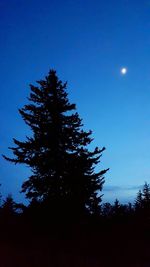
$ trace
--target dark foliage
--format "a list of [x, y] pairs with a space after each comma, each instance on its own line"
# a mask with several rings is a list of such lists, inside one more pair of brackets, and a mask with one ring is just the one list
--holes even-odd
[[141, 190], [139, 190], [137, 194], [137, 196], [135, 202], [135, 210], [138, 211], [142, 209], [143, 207], [143, 195]]
[[[17, 266], [28, 267], [33, 266], [38, 267], [45, 266], [82, 266], [89, 267], [93, 266], [98, 267], [118, 266], [133, 267], [148, 267], [150, 262], [149, 252], [150, 248], [149, 242], [150, 238], [150, 187], [148, 183], [145, 183], [142, 190], [139, 190], [134, 204], [121, 204], [117, 198], [113, 204], [107, 203], [101, 205], [101, 197], [100, 193], [104, 182], [104, 175], [107, 169], [96, 173], [94, 169], [98, 162], [105, 148], [100, 149], [96, 148], [93, 152], [88, 149], [88, 145], [92, 142], [91, 131], [87, 132], [82, 129], [82, 122], [77, 112], [74, 112], [75, 108], [75, 104], [70, 104], [66, 92], [66, 84], [63, 84], [58, 78], [55, 71], [50, 71], [49, 75], [44, 80], [38, 81], [38, 87], [31, 85], [31, 91], [29, 99], [30, 103], [19, 110], [24, 120], [30, 127], [32, 131], [32, 136], [26, 138], [26, 141], [22, 142], [14, 139], [15, 147], [11, 148], [14, 154], [14, 158], [3, 157], [11, 162], [29, 165], [32, 171], [32, 175], [23, 183], [22, 190], [30, 200], [30, 205], [26, 207], [22, 204], [16, 204], [11, 195], [8, 195], [0, 207], [0, 230], [1, 266]], [[63, 217], [68, 219], [63, 221]], [[74, 220], [69, 220], [70, 216]], [[80, 221], [75, 219], [80, 217]]]
[[25, 192], [27, 197], [36, 205], [48, 207], [51, 214], [83, 214], [87, 212], [94, 213], [99, 213], [101, 197], [99, 193], [102, 189], [104, 181], [104, 175], [107, 170], [103, 170], [96, 173], [94, 170], [95, 165], [97, 165], [105, 148], [99, 149], [96, 147], [93, 151], [89, 151], [88, 146], [92, 141], [91, 135], [91, 131], [86, 132], [82, 128], [83, 124], [77, 112], [75, 112], [75, 104], [70, 104], [67, 95], [66, 88], [67, 84], [59, 80], [55, 71], [51, 70], [46, 78], [37, 82], [38, 86], [31, 85], [31, 91], [29, 99], [30, 103], [26, 105], [19, 111], [26, 124], [31, 128], [33, 135], [29, 137], [23, 142], [14, 139], [15, 147], [9, 148], [12, 150], [15, 157], [11, 158], [4, 156], [10, 162], [28, 165], [32, 169], [32, 174], [27, 181], [22, 184], [22, 192]]
[[16, 205], [11, 194], [9, 194], [3, 202], [2, 206], [2, 210], [4, 214], [10, 216], [8, 215], [12, 215], [14, 214], [16, 209], [15, 205]]

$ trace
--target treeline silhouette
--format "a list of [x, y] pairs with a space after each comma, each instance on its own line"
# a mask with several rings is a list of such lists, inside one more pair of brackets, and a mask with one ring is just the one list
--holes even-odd
[[[108, 202], [102, 203], [99, 207], [99, 214], [97, 213], [88, 213], [84, 214], [84, 216], [80, 218], [81, 220], [86, 218], [88, 222], [89, 217], [90, 218], [94, 219], [99, 219], [103, 220], [104, 219], [108, 220], [114, 218], [118, 219], [125, 218], [130, 218], [130, 219], [134, 216], [141, 216], [143, 219], [150, 215], [150, 186], [146, 181], [142, 189], [138, 192], [134, 202], [132, 203], [125, 204], [121, 204], [118, 199], [115, 200], [113, 204], [112, 204]], [[52, 216], [48, 214], [47, 214], [48, 210], [46, 206], [44, 211], [44, 204], [38, 203], [40, 202], [33, 201], [27, 206], [26, 206], [22, 203], [16, 203], [13, 198], [11, 194], [7, 194], [9, 195], [2, 201], [1, 199], [0, 211], [1, 217], [4, 216], [10, 217], [13, 216], [20, 215], [20, 217], [23, 215], [28, 216], [32, 218], [37, 215], [38, 215], [39, 213], [40, 217], [43, 211], [43, 216], [48, 216], [52, 222]], [[69, 216], [73, 214], [68, 214], [67, 218], [66, 218], [71, 224], [71, 220], [69, 220]], [[63, 214], [61, 220], [61, 224], [63, 220]], [[75, 219], [74, 215], [72, 219]], [[55, 219], [54, 222], [56, 222]], [[2, 195], [1, 198], [2, 200]], [[65, 222], [66, 224], [66, 219]]]
[[15, 164], [25, 164], [30, 168], [31, 174], [21, 187], [30, 203], [26, 206], [21, 203], [15, 203], [11, 195], [8, 195], [5, 200], [1, 201], [0, 212], [0, 224], [1, 232], [0, 247], [6, 247], [12, 257], [6, 258], [2, 257], [2, 266], [82, 266], [86, 267], [101, 266], [150, 266], [150, 257], [147, 252], [150, 247], [149, 243], [150, 233], [150, 187], [148, 183], [144, 184], [143, 189], [139, 190], [135, 199], [134, 203], [121, 204], [117, 198], [113, 204], [102, 202], [102, 191], [105, 180], [104, 176], [109, 169], [100, 170], [96, 172], [95, 168], [100, 163], [101, 157], [105, 147], [101, 148], [90, 149], [93, 140], [91, 131], [85, 131], [79, 115], [76, 110], [75, 104], [71, 104], [68, 99], [67, 88], [67, 83], [63, 83], [57, 76], [56, 71], [51, 70], [44, 80], [37, 81], [37, 86], [30, 85], [31, 91], [28, 98], [29, 104], [27, 104], [19, 111], [26, 124], [30, 127], [32, 134], [26, 137], [25, 141], [20, 141], [13, 138], [14, 146], [10, 148], [13, 154], [12, 158], [2, 155], [6, 160]]
[[[85, 214], [80, 219], [65, 217], [61, 217], [53, 219], [48, 209], [33, 203], [26, 206], [16, 203], [10, 195], [3, 200], [0, 208], [0, 248], [6, 251], [1, 256], [1, 262], [6, 264], [3, 266], [17, 266], [18, 262], [22, 267], [38, 266], [36, 267], [45, 266], [97, 266], [124, 266], [149, 266], [150, 258], [149, 250], [150, 230], [150, 187], [146, 182], [142, 190], [138, 192], [137, 196], [134, 203], [122, 204], [117, 200], [112, 204], [108, 203], [101, 203], [101, 208], [99, 214]], [[10, 257], [6, 257], [6, 252], [10, 253]]]

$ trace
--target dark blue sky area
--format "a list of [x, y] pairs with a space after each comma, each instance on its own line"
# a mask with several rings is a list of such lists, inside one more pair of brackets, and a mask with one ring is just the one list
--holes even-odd
[[[50, 68], [56, 69], [60, 78], [64, 81], [68, 80], [68, 89], [70, 100], [76, 103], [78, 111], [83, 120], [86, 129], [92, 129], [94, 139], [93, 146], [106, 146], [107, 150], [103, 155], [99, 168], [111, 167], [106, 176], [105, 191], [105, 200], [109, 201], [117, 197], [122, 201], [133, 200], [139, 187], [146, 181], [150, 182], [150, 0], [141, 1], [127, 0], [63, 0], [48, 1], [28, 0], [0, 0], [0, 30], [1, 34], [0, 51], [0, 84], [1, 88], [0, 107], [1, 128], [0, 132], [1, 144], [1, 153], [9, 155], [8, 147], [13, 145], [12, 141], [13, 137], [23, 140], [28, 131], [18, 113], [17, 109], [27, 103], [26, 98], [29, 94], [29, 84], [46, 76]], [[21, 200], [19, 192], [22, 182], [28, 175], [29, 171], [24, 167], [11, 165], [0, 157], [0, 173], [3, 195], [12, 192], [16, 199]], [[121, 75], [120, 69], [125, 66], [128, 70], [126, 75]]]

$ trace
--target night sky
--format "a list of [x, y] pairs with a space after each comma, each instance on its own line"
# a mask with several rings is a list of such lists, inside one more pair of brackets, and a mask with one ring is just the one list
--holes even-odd
[[[138, 190], [145, 181], [150, 182], [150, 0], [144, 0], [71, 0], [0, 0], [0, 29], [1, 33], [0, 52], [0, 88], [1, 92], [0, 103], [0, 112], [1, 128], [0, 132], [1, 146], [1, 154], [12, 155], [8, 148], [13, 145], [12, 138], [24, 140], [29, 131], [19, 114], [17, 109], [28, 103], [26, 98], [29, 94], [29, 84], [43, 78], [51, 68], [56, 69], [58, 75], [61, 80], [68, 81], [69, 100], [77, 104], [77, 109], [87, 130], [92, 129], [94, 140], [92, 146], [106, 147], [102, 160], [97, 169], [110, 168], [109, 172], [105, 175], [104, 201], [112, 201], [117, 197], [122, 202], [134, 199]], [[13, 165], [0, 157], [0, 181], [2, 185], [2, 195], [12, 193], [15, 200], [23, 200], [23, 195], [19, 194], [22, 182], [29, 176], [29, 170], [23, 166]], [[121, 73], [121, 68], [128, 68], [125, 74]]]

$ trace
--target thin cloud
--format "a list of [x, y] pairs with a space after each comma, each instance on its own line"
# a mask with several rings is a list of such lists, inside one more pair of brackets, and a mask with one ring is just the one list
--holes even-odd
[[142, 189], [143, 185], [133, 186], [126, 187], [120, 186], [113, 186], [109, 185], [111, 186], [105, 186], [103, 190], [103, 191], [107, 192], [111, 192], [114, 191], [112, 192], [120, 191], [133, 190], [137, 190], [137, 191], [141, 189]]
[[116, 186], [105, 186], [103, 190], [104, 191], [109, 192], [114, 191], [118, 191], [122, 190], [122, 187]]

